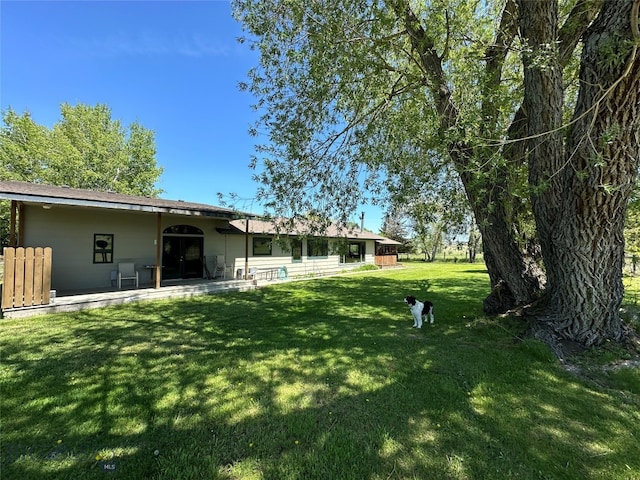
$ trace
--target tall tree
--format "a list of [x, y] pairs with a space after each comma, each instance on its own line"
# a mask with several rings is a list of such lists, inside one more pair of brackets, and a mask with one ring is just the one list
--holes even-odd
[[[163, 170], [156, 165], [154, 133], [135, 122], [124, 129], [120, 121], [112, 119], [110, 109], [105, 105], [90, 106], [81, 104], [73, 106], [65, 103], [61, 105], [61, 119], [50, 129], [34, 122], [28, 111], [20, 115], [10, 108], [2, 113], [2, 126], [0, 130], [0, 180], [15, 180], [96, 190], [107, 190], [136, 195], [156, 196], [162, 192], [154, 186]], [[9, 221], [9, 208], [2, 208], [0, 212], [0, 244], [8, 239]]]
[[445, 232], [442, 222], [438, 220], [429, 222], [427, 222], [421, 217], [416, 217], [413, 223], [414, 242], [421, 246], [425, 261], [431, 262], [435, 261], [438, 251], [443, 249]]
[[474, 263], [480, 246], [481, 237], [478, 235], [477, 228], [473, 220], [470, 223], [469, 228], [467, 244], [468, 256], [468, 260], [470, 263]]
[[[261, 193], [276, 211], [290, 213], [315, 209], [337, 218], [346, 217], [369, 192], [388, 191], [388, 179], [400, 179], [407, 166], [418, 164], [426, 171], [438, 171], [438, 158], [447, 158], [460, 176], [482, 236], [486, 262], [493, 285], [506, 287], [512, 301], [499, 306], [503, 308], [537, 299], [545, 285], [548, 296], [548, 325], [565, 337], [590, 345], [625, 336], [617, 311], [622, 295], [621, 270], [624, 209], [637, 171], [640, 143], [638, 29], [638, 0], [520, 0], [470, 1], [350, 0], [294, 2], [283, 0], [236, 0], [235, 11], [261, 55], [260, 66], [252, 70], [247, 88], [257, 96], [262, 117], [254, 132], [266, 127], [269, 142], [259, 149], [253, 163], [264, 186]], [[546, 270], [530, 254], [531, 239], [522, 236], [522, 219], [534, 217]], [[409, 187], [407, 197], [418, 194]]]
[[403, 243], [403, 244], [407, 242], [407, 230], [402, 217], [397, 210], [389, 210], [385, 213], [380, 233], [384, 236], [390, 239]]
[[28, 112], [19, 115], [11, 109], [2, 113], [3, 126], [0, 132], [0, 179], [5, 180], [40, 181], [46, 173], [46, 164], [45, 160], [49, 147], [49, 132], [47, 128], [39, 125], [34, 122]]
[[112, 119], [110, 108], [103, 104], [92, 106], [81, 104], [73, 105], [61, 104], [61, 119], [50, 129], [35, 123], [28, 112], [19, 115], [11, 109], [3, 112], [3, 124], [0, 134], [0, 178], [74, 187], [96, 190], [107, 190], [136, 195], [155, 196], [162, 192], [154, 186], [163, 170], [156, 165], [154, 133], [135, 122], [125, 129], [119, 120]]
[[[563, 78], [555, 41], [558, 37], [553, 20], [559, 17], [556, 1], [518, 1], [521, 12], [521, 31], [531, 49], [524, 56], [524, 108], [528, 112], [527, 153], [534, 214], [549, 280], [550, 315], [556, 329], [564, 336], [590, 345], [606, 339], [620, 340], [626, 334], [618, 313], [623, 294], [622, 271], [624, 260], [624, 231], [625, 211], [633, 189], [640, 159], [640, 63], [639, 0], [609, 0], [603, 3], [598, 17], [585, 32], [580, 71], [580, 88], [572, 119], [566, 131], [562, 130]], [[551, 19], [547, 24], [538, 18]]]

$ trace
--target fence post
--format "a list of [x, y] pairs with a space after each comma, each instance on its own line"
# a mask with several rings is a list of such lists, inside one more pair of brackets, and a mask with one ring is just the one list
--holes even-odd
[[52, 247], [44, 247], [43, 252], [43, 258], [42, 285], [42, 304], [49, 304], [50, 302], [51, 279], [52, 261]]
[[15, 248], [9, 247], [5, 247], [3, 252], [4, 258], [3, 282], [2, 297], [2, 308], [13, 308], [14, 290], [15, 264]]

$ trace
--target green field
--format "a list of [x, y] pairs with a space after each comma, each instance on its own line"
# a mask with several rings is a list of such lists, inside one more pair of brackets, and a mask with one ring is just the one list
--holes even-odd
[[[12, 479], [490, 479], [640, 479], [640, 373], [638, 368], [604, 369], [596, 365], [624, 354], [612, 346], [574, 359], [587, 374], [575, 375], [562, 366], [542, 343], [524, 337], [525, 326], [514, 319], [485, 319], [480, 304], [489, 287], [483, 264], [412, 264], [404, 268], [274, 285], [251, 292], [222, 294], [185, 300], [151, 302], [19, 320], [3, 320], [0, 324], [1, 447], [1, 479]], [[402, 298], [409, 293], [435, 302], [436, 324], [416, 331]]]

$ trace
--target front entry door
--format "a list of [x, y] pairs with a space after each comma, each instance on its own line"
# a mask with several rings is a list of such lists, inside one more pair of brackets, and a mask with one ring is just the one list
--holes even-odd
[[202, 278], [203, 272], [203, 237], [175, 236], [163, 236], [163, 248], [162, 275], [163, 279], [194, 278]]

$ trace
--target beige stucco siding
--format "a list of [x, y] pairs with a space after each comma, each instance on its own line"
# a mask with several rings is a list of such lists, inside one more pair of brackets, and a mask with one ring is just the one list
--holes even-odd
[[[150, 271], [143, 266], [154, 264], [156, 256], [157, 214], [141, 212], [124, 212], [120, 210], [95, 209], [61, 206], [56, 206], [47, 210], [41, 207], [26, 205], [25, 212], [28, 227], [25, 231], [25, 246], [51, 246], [53, 254], [52, 279], [52, 288], [62, 291], [84, 290], [106, 288], [112, 286], [112, 273], [120, 262], [134, 262], [139, 273], [141, 284], [150, 283]], [[166, 214], [162, 214], [161, 230], [175, 224], [188, 224], [201, 229], [204, 234], [204, 255], [208, 257], [225, 251], [225, 237], [215, 230], [216, 226], [222, 226], [226, 222], [205, 217], [188, 217]], [[113, 263], [97, 264], [93, 262], [93, 246], [94, 234], [114, 234]]]
[[[49, 210], [37, 205], [25, 205], [25, 246], [52, 247], [52, 288], [62, 293], [105, 289], [114, 286], [113, 275], [120, 262], [133, 262], [138, 270], [141, 285], [152, 286], [151, 271], [144, 266], [156, 264], [157, 213], [102, 209], [73, 206], [53, 205]], [[216, 255], [224, 255], [227, 266], [226, 279], [234, 278], [239, 270], [245, 268], [245, 234], [221, 234], [216, 229], [228, 227], [227, 221], [208, 217], [176, 215], [163, 213], [161, 217], [161, 232], [173, 225], [190, 225], [203, 231], [203, 251], [209, 271], [213, 272]], [[277, 241], [273, 241], [271, 255], [253, 256], [253, 235], [249, 235], [248, 248], [248, 265], [262, 270], [286, 267], [289, 277], [312, 276], [336, 273], [354, 268], [359, 264], [342, 263], [339, 255], [333, 253], [334, 249], [330, 240], [329, 255], [325, 257], [309, 257], [307, 240], [302, 241], [302, 259], [294, 261], [290, 249]], [[94, 234], [113, 234], [113, 263], [94, 263]], [[374, 263], [375, 242], [367, 239], [365, 250], [365, 263]]]

